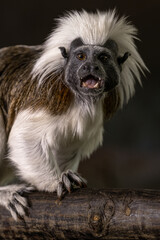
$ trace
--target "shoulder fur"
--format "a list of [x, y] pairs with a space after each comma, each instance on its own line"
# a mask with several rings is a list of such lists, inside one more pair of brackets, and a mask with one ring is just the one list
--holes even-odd
[[44, 50], [41, 56], [37, 61], [34, 66], [32, 74], [39, 77], [39, 83], [41, 84], [47, 76], [53, 73], [63, 71], [64, 64], [64, 60], [60, 53], [59, 48], [61, 46], [65, 47], [68, 51], [70, 44], [75, 38], [79, 37], [83, 40], [84, 44], [90, 44], [103, 45], [108, 39], [112, 39], [118, 44], [119, 52], [120, 57], [125, 52], [129, 52], [131, 55], [126, 62], [121, 74], [121, 82], [118, 88], [118, 93], [120, 97], [120, 104], [121, 106], [128, 101], [130, 97], [134, 94], [134, 89], [135, 79], [137, 79], [139, 83], [141, 83], [140, 74], [143, 70], [147, 69], [135, 46], [134, 39], [137, 39], [137, 29], [127, 21], [125, 17], [117, 18], [115, 11], [101, 12], [97, 11], [97, 13], [88, 13], [85, 11], [80, 12], [74, 11], [59, 19], [58, 20], [58, 26], [51, 34], [48, 39], [44, 44]]
[[65, 86], [61, 80], [64, 77], [60, 73], [53, 76], [50, 79], [49, 75], [44, 83], [45, 87], [42, 83], [39, 88], [37, 87], [38, 83], [38, 79], [35, 78], [32, 82], [31, 75], [31, 71], [33, 67], [35, 60], [40, 54], [42, 50], [41, 46], [28, 46], [18, 45], [14, 46], [0, 49], [0, 110], [2, 111], [7, 135], [7, 137], [13, 124], [15, 118], [19, 111], [21, 111], [29, 107], [34, 111], [40, 108], [44, 108], [52, 114], [61, 114], [65, 112], [69, 108], [72, 98], [72, 94], [70, 90]]

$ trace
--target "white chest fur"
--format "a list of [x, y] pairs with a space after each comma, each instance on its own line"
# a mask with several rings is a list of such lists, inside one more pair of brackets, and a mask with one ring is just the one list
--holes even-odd
[[102, 103], [88, 107], [84, 106], [71, 106], [66, 113], [58, 116], [51, 116], [43, 110], [35, 112], [34, 113], [28, 109], [19, 113], [14, 123], [9, 136], [10, 156], [11, 160], [16, 164], [26, 165], [26, 169], [30, 169], [27, 165], [28, 161], [36, 165], [39, 161], [41, 166], [46, 165], [48, 169], [56, 169], [58, 176], [63, 171], [68, 169], [77, 170], [80, 160], [85, 157], [89, 157], [92, 152], [102, 143], [103, 133], [103, 118]]
[[95, 106], [93, 105], [88, 108], [81, 106], [75, 106], [69, 109], [67, 113], [61, 116], [57, 116], [52, 119], [52, 126], [50, 130], [47, 134], [47, 140], [50, 146], [52, 146], [58, 155], [59, 160], [60, 162], [62, 158], [63, 166], [65, 158], [65, 163], [70, 162], [69, 167], [73, 169], [73, 170], [77, 170], [79, 161], [85, 157], [89, 157], [92, 152], [102, 143], [103, 135], [103, 117], [102, 106], [100, 102], [99, 104]]

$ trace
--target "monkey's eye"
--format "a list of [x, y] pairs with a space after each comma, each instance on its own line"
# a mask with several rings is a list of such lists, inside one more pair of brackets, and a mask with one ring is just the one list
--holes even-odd
[[77, 54], [76, 58], [77, 56], [77, 60], [78, 59], [82, 61], [86, 59], [86, 55], [84, 53], [81, 53]]
[[101, 54], [99, 57], [99, 59], [103, 62], [107, 62], [110, 58], [110, 56], [106, 54]]

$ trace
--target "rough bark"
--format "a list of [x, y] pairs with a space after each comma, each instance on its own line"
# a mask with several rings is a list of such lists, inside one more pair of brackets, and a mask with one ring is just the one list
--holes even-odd
[[29, 195], [32, 205], [30, 211], [30, 216], [16, 222], [12, 219], [9, 212], [2, 207], [0, 207], [0, 240], [20, 240], [27, 239], [31, 240], [70, 239], [94, 239], [125, 240], [136, 239], [145, 240], [160, 239], [160, 191], [152, 190], [105, 190], [79, 189], [74, 192], [67, 195], [59, 204], [56, 200], [56, 194], [45, 193], [39, 192], [35, 192]]

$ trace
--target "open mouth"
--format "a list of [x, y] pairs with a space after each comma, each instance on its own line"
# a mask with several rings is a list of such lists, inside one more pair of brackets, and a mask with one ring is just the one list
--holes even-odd
[[89, 75], [83, 78], [81, 78], [81, 87], [91, 89], [97, 89], [101, 87], [102, 87], [102, 79], [98, 77], [96, 77], [92, 75]]

